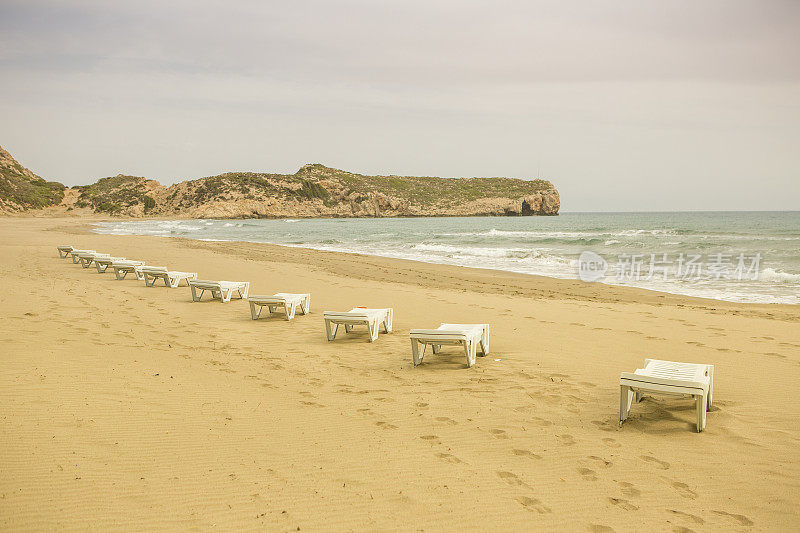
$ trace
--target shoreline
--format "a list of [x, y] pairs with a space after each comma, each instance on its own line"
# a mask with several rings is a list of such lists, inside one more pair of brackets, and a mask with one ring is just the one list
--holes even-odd
[[[285, 249], [297, 249], [325, 253], [353, 255], [360, 257], [379, 258], [394, 261], [408, 261], [414, 263], [433, 265], [478, 271], [488, 271], [497, 276], [508, 274], [514, 276], [526, 276], [574, 283], [577, 291], [596, 285], [612, 289], [620, 289], [638, 291], [654, 295], [657, 299], [663, 296], [683, 298], [705, 302], [709, 305], [735, 304], [740, 305], [766, 306], [772, 308], [786, 306], [790, 308], [796, 307], [800, 304], [782, 303], [745, 302], [684, 294], [643, 287], [636, 287], [603, 282], [586, 283], [574, 278], [550, 276], [543, 274], [521, 272], [485, 267], [458, 265], [440, 262], [400, 258], [383, 255], [376, 255], [354, 251], [327, 250], [300, 245], [295, 245], [235, 240], [209, 239], [194, 239], [186, 237], [155, 235], [122, 235], [111, 233], [96, 232], [92, 226], [98, 222], [108, 222], [105, 218], [85, 223], [86, 232], [90, 234], [117, 236], [152, 237], [179, 239], [189, 241], [228, 244], [240, 246], [255, 245], [275, 246]], [[159, 219], [152, 220], [169, 221], [178, 219]], [[192, 219], [196, 220], [213, 220], [211, 219]], [[228, 220], [226, 219], [212, 219], [216, 220]]]
[[[0, 271], [5, 289], [0, 306], [0, 405], [1, 431], [0, 526], [6, 529], [209, 529], [334, 530], [373, 529], [590, 529], [791, 530], [798, 522], [800, 415], [800, 341], [797, 337], [798, 305], [722, 302], [530, 275], [274, 245], [94, 234], [88, 220], [0, 219]], [[192, 303], [188, 288], [149, 287], [130, 279], [122, 281], [58, 258], [54, 246], [70, 243], [199, 274], [201, 278], [251, 281], [251, 293], [311, 292], [312, 313], [287, 322], [280, 317], [251, 320], [246, 301]], [[692, 401], [649, 397], [635, 407], [622, 429], [618, 426], [619, 373], [640, 367], [645, 357], [715, 364], [714, 404], [704, 433], [695, 433]], [[446, 349], [413, 368], [407, 331], [444, 322], [491, 324], [491, 353], [466, 369], [462, 351]], [[326, 342], [321, 312], [359, 306], [394, 308], [394, 331], [369, 344], [361, 331]]]

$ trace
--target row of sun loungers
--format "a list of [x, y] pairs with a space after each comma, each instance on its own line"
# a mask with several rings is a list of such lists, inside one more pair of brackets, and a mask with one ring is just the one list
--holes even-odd
[[[138, 281], [145, 281], [146, 286], [153, 286], [157, 280], [163, 280], [166, 287], [177, 288], [184, 280], [191, 290], [193, 302], [200, 301], [206, 292], [223, 302], [230, 302], [235, 292], [239, 299], [248, 299], [252, 320], [259, 319], [265, 306], [271, 315], [282, 308], [287, 321], [294, 318], [298, 309], [303, 316], [310, 313], [311, 294], [279, 293], [268, 296], [249, 296], [250, 282], [197, 280], [197, 273], [171, 271], [165, 266], [148, 266], [142, 261], [135, 261], [90, 250], [75, 249], [71, 246], [57, 246], [60, 258], [72, 257], [73, 264], [80, 263], [84, 269], [94, 264], [98, 273], [104, 273], [110, 267], [119, 281], [133, 273]], [[644, 367], [631, 373], [623, 372], [620, 377], [620, 402], [619, 421], [620, 427], [628, 417], [633, 403], [641, 401], [646, 393], [670, 396], [692, 397], [696, 403], [697, 431], [702, 432], [706, 426], [706, 414], [712, 403], [714, 366], [710, 365], [673, 362], [653, 359], [645, 359]], [[456, 324], [444, 323], [435, 329], [411, 329], [409, 334], [412, 348], [412, 359], [415, 367], [422, 363], [427, 346], [431, 346], [434, 354], [438, 354], [444, 346], [459, 346], [463, 349], [468, 368], [475, 364], [477, 355], [486, 356], [489, 352], [489, 324]], [[369, 342], [376, 342], [381, 326], [384, 333], [391, 333], [393, 326], [393, 308], [365, 308], [357, 307], [347, 311], [323, 311], [327, 341], [334, 341], [340, 325], [350, 334], [355, 326], [366, 326]]]

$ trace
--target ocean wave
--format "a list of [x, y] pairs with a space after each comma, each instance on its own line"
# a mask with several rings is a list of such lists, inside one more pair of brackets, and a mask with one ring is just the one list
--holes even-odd
[[759, 272], [759, 280], [774, 283], [796, 283], [800, 284], [800, 274], [794, 274], [781, 271], [770, 268], [765, 268]]

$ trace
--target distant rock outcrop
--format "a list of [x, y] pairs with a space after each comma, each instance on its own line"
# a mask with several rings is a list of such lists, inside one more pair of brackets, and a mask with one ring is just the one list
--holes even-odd
[[[549, 181], [503, 178], [457, 178], [378, 176], [366, 176], [314, 164], [305, 165], [293, 175], [240, 172], [225, 174], [177, 183], [167, 187], [147, 178], [121, 175], [102, 179], [91, 185], [73, 187], [64, 196], [64, 186], [45, 182], [19, 165], [5, 152], [1, 152], [18, 168], [30, 173], [29, 180], [37, 180], [34, 186], [54, 192], [50, 203], [21, 203], [14, 199], [15, 210], [59, 204], [65, 209], [134, 217], [231, 218], [374, 217], [421, 216], [478, 216], [557, 215], [561, 204], [558, 193]], [[12, 201], [3, 188], [0, 192], [0, 201]]]

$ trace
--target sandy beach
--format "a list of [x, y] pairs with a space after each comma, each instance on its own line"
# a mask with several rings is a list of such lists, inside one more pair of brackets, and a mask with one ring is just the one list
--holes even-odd
[[[261, 244], [208, 242], [171, 238], [90, 234], [85, 219], [0, 218], [0, 528], [7, 530], [197, 529], [294, 531], [371, 530], [788, 531], [800, 528], [800, 307], [728, 303], [573, 281]], [[198, 273], [200, 278], [251, 281], [251, 293], [311, 292], [311, 314], [287, 322], [280, 316], [252, 322], [246, 301], [192, 303], [189, 288], [170, 289], [81, 268], [55, 252], [62, 243]], [[696, 433], [694, 403], [685, 399], [644, 399], [621, 429], [618, 425], [619, 373], [639, 368], [646, 357], [715, 365], [714, 401], [705, 433]], [[462, 351], [448, 348], [413, 368], [408, 329], [437, 326], [442, 322], [491, 324], [492, 352], [467, 369]], [[326, 342], [321, 311], [355, 307], [394, 307], [394, 331], [370, 345], [362, 331]]]

